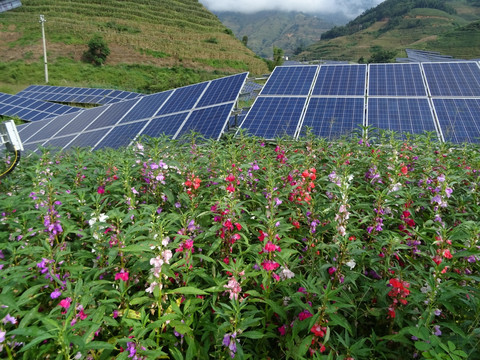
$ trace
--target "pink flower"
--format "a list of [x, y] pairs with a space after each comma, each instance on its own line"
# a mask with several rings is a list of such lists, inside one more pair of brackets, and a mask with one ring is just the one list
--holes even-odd
[[283, 325], [282, 326], [278, 328], [278, 330], [280, 334], [280, 335], [284, 336], [286, 332], [286, 328], [285, 324]]
[[119, 279], [126, 282], [129, 278], [129, 273], [124, 271], [122, 268], [121, 272], [115, 274], [115, 280], [119, 280]]
[[235, 189], [232, 183], [231, 183], [227, 186], [226, 190], [229, 192], [234, 192], [235, 190]]
[[97, 190], [97, 193], [100, 194], [104, 194], [105, 192], [105, 187], [103, 186], [99, 186]]
[[279, 251], [280, 253], [281, 249], [278, 245], [273, 244], [271, 241], [268, 241], [265, 246], [263, 250], [263, 251], [269, 253], [267, 252]]
[[72, 299], [69, 297], [66, 298], [60, 301], [58, 305], [64, 308], [66, 313], [66, 310], [70, 307]]
[[235, 277], [231, 276], [227, 284], [223, 286], [225, 287], [230, 294], [229, 293], [229, 298], [237, 300], [238, 299], [238, 295], [241, 291], [242, 290], [240, 286], [240, 285], [235, 278]]
[[264, 270], [268, 271], [272, 271], [277, 269], [280, 265], [280, 264], [274, 261], [270, 260], [266, 260], [261, 264]]
[[226, 178], [226, 181], [230, 182], [234, 182], [235, 181], [235, 177], [234, 175], [230, 173]]

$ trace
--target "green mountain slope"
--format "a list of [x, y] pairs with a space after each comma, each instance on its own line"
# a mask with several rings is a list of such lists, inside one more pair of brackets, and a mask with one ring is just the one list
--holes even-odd
[[444, 0], [387, 0], [376, 7], [367, 11], [343, 27], [336, 27], [322, 35], [322, 40], [308, 47], [298, 58], [307, 60], [320, 59], [328, 59], [356, 61], [361, 58], [368, 59], [371, 55], [373, 49], [383, 49], [391, 52], [398, 57], [405, 56], [404, 48], [412, 48], [438, 51], [455, 57], [468, 59], [480, 57], [480, 45], [478, 28], [474, 23], [480, 20], [480, 8], [477, 1], [467, 0], [454, 1]]
[[266, 11], [250, 14], [246, 14], [235, 12], [215, 12], [219, 18], [228, 28], [232, 29], [237, 38], [241, 39], [246, 35], [248, 38], [248, 47], [257, 54], [265, 58], [271, 58], [274, 46], [283, 49], [285, 54], [290, 56], [302, 50], [308, 45], [319, 41], [322, 33], [332, 28], [334, 24], [325, 20], [320, 16], [315, 16], [297, 12]]
[[[247, 48], [210, 12], [196, 0], [22, 0], [23, 7], [0, 14], [0, 88], [19, 87], [33, 83], [43, 83], [43, 55], [39, 15], [44, 14], [47, 21], [45, 25], [51, 84], [116, 86], [116, 87], [148, 91], [157, 91], [222, 75], [247, 71], [258, 75], [267, 71], [266, 63]], [[81, 62], [82, 55], [94, 34], [100, 34], [106, 41], [111, 51], [106, 63], [100, 70]]]

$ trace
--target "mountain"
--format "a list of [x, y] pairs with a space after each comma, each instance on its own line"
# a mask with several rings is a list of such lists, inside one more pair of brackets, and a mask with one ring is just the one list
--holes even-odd
[[[126, 90], [149, 91], [158, 91], [224, 75], [248, 71], [254, 74], [261, 74], [267, 71], [265, 61], [246, 48], [220, 20], [196, 0], [22, 0], [22, 7], [0, 14], [0, 91], [14, 91], [31, 83], [43, 83], [43, 53], [41, 27], [39, 21], [39, 14], [45, 15], [45, 29], [51, 85], [118, 87]], [[96, 34], [100, 34], [111, 51], [104, 66], [98, 68], [80, 61], [89, 41]]]
[[320, 40], [321, 34], [330, 29], [336, 24], [347, 22], [342, 15], [331, 16], [329, 22], [320, 16], [310, 15], [299, 12], [267, 11], [262, 11], [256, 13], [248, 14], [236, 12], [214, 12], [226, 27], [230, 28], [238, 39], [243, 39], [244, 35], [248, 37], [247, 46], [255, 52], [256, 54], [265, 58], [271, 58], [273, 53], [273, 46], [283, 49], [285, 54], [290, 56], [301, 51], [308, 45]]
[[374, 52], [382, 51], [390, 54], [390, 58], [405, 57], [405, 48], [436, 51], [459, 58], [467, 59], [480, 57], [480, 33], [478, 29], [478, 22], [480, 18], [480, 0], [387, 0], [374, 8], [368, 10], [344, 26], [335, 27], [322, 34], [322, 39], [318, 42], [307, 47], [305, 51], [298, 55], [296, 59], [305, 60], [322, 59], [345, 60], [353, 61], [369, 59]]

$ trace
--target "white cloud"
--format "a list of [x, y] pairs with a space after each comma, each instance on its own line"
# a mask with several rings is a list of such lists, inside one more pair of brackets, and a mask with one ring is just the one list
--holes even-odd
[[325, 14], [340, 13], [352, 18], [359, 15], [364, 11], [381, 3], [384, 0], [199, 0], [205, 7], [211, 11], [229, 11], [247, 13], [253, 13], [265, 10], [298, 11], [311, 14], [317, 14], [321, 13]]

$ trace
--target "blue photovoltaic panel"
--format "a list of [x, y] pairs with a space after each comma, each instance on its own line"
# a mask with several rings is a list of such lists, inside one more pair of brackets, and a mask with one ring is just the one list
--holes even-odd
[[364, 96], [366, 87], [366, 75], [367, 65], [325, 65], [320, 67], [316, 82], [313, 90], [312, 95], [335, 96]]
[[369, 64], [369, 75], [368, 92], [369, 96], [398, 96], [421, 97], [427, 96], [420, 65], [412, 63], [408, 63], [404, 64]]
[[167, 91], [142, 97], [137, 105], [122, 118], [119, 124], [122, 124], [127, 122], [149, 118], [155, 115], [164, 103], [172, 93], [173, 90]]
[[205, 92], [202, 96], [196, 107], [201, 107], [228, 102], [234, 101], [237, 99], [238, 95], [242, 88], [248, 74], [249, 73], [243, 73], [241, 74], [235, 75], [211, 81], [208, 87]]
[[108, 105], [91, 109], [85, 110], [81, 113], [72, 121], [57, 133], [56, 136], [70, 135], [71, 134], [78, 133], [82, 131], [93, 121], [99, 116], [107, 109], [108, 109]]
[[452, 62], [448, 63], [424, 63], [422, 64], [431, 96], [439, 96], [480, 97], [480, 68], [476, 62]]
[[307, 127], [311, 128], [312, 133], [318, 136], [330, 139], [335, 139], [349, 134], [354, 130], [361, 130], [364, 120], [364, 98], [335, 98], [330, 97], [326, 98], [311, 98], [308, 104], [301, 130], [298, 135], [304, 136]]
[[102, 140], [95, 148], [96, 150], [101, 149], [107, 147], [113, 148], [117, 148], [121, 147], [128, 146], [133, 139], [138, 135], [148, 121], [147, 120], [114, 127]]
[[26, 121], [36, 121], [57, 116], [59, 114], [81, 111], [81, 108], [55, 104], [49, 104], [43, 101], [36, 100], [14, 95], [0, 93], [0, 115], [7, 116], [17, 116]]
[[434, 107], [441, 130], [445, 141], [457, 143], [469, 142], [474, 143], [480, 143], [480, 99], [433, 99]]
[[44, 139], [48, 139], [54, 136], [76, 116], [75, 114], [69, 114], [65, 115], [62, 115], [54, 120], [48, 122], [48, 124], [35, 133], [29, 140], [29, 142], [33, 142]]
[[288, 66], [284, 67], [276, 67], [270, 76], [267, 82], [264, 86], [261, 92], [261, 95], [308, 95], [318, 68], [318, 66]]
[[116, 124], [128, 111], [132, 109], [138, 101], [138, 99], [130, 100], [113, 104], [108, 107], [101, 115], [88, 126], [84, 129], [91, 130], [110, 126]]
[[69, 143], [65, 146], [65, 149], [68, 149], [76, 147], [87, 147], [92, 148], [105, 136], [106, 132], [103, 128], [102, 130], [99, 130], [90, 132], [86, 132], [82, 133], [77, 136]]
[[240, 127], [246, 130], [248, 134], [272, 139], [286, 135], [289, 136], [294, 136], [302, 115], [303, 110], [306, 101], [306, 97], [258, 97]]
[[208, 83], [207, 82], [194, 85], [188, 86], [176, 89], [160, 110], [157, 115], [163, 115], [188, 110], [193, 108], [197, 102], [199, 98], [205, 89]]
[[208, 138], [219, 139], [222, 132], [229, 118], [233, 105], [232, 103], [193, 111], [179, 133], [176, 137], [177, 138], [192, 131], [197, 132]]
[[146, 135], [152, 137], [159, 137], [165, 135], [173, 137], [176, 133], [179, 128], [189, 114], [188, 112], [178, 114], [160, 117], [152, 119], [146, 127], [142, 132], [141, 135]]
[[142, 97], [144, 95], [138, 93], [123, 91], [108, 89], [86, 88], [74, 87], [51, 86], [45, 85], [32, 85], [21, 91], [17, 95], [28, 98], [49, 101], [78, 103], [99, 104], [115, 103], [127, 99]]
[[[33, 139], [34, 134], [47, 125], [52, 120], [41, 120], [43, 121], [32, 122], [29, 126], [22, 130], [22, 131], [19, 135], [22, 142], [23, 143], [27, 142], [31, 137]], [[39, 140], [43, 140], [41, 139], [36, 139]], [[34, 141], [36, 140], [31, 140]]]
[[76, 135], [71, 135], [69, 136], [63, 137], [59, 137], [52, 139], [49, 140], [42, 145], [44, 147], [49, 147], [58, 148], [60, 149], [65, 147], [75, 136]]
[[433, 115], [427, 98], [368, 98], [367, 117], [367, 125], [377, 128], [396, 131], [400, 134], [405, 132], [413, 134], [420, 134], [426, 131], [436, 131]]

